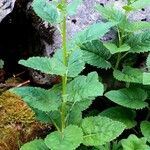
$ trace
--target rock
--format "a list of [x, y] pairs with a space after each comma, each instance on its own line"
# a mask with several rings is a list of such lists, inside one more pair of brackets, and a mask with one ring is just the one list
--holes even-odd
[[[112, 3], [115, 7], [119, 9], [120, 8], [124, 5], [125, 5], [126, 1], [124, 0], [118, 0], [120, 1], [112, 0], [83, 0], [83, 2], [79, 7], [77, 11], [76, 15], [70, 16], [67, 18], [67, 33], [68, 39], [69, 39], [74, 36], [74, 34], [82, 30], [87, 27], [87, 26], [96, 22], [100, 22], [104, 21], [102, 17], [99, 13], [98, 14], [94, 8], [94, 7], [96, 4], [105, 5]], [[55, 28], [55, 31], [53, 33], [53, 43], [50, 44], [49, 47], [47, 42], [45, 52], [44, 54], [49, 56], [49, 55], [57, 49], [61, 47], [61, 37], [58, 30], [57, 31], [57, 27], [53, 27]], [[139, 11], [133, 12], [135, 13], [130, 13], [129, 16], [130, 20], [138, 21], [139, 20], [146, 21], [150, 21], [150, 7], [148, 7]], [[114, 37], [114, 33], [111, 33], [111, 32], [105, 36], [103, 40], [108, 40]], [[51, 25], [49, 25], [44, 22], [41, 23], [46, 27], [44, 28], [47, 28]], [[68, 0], [68, 2], [72, 1], [73, 0]]]
[[[79, 7], [77, 11], [76, 15], [70, 16], [67, 18], [67, 35], [68, 39], [69, 39], [75, 35], [75, 33], [76, 33], [82, 30], [87, 27], [87, 26], [96, 22], [100, 22], [104, 21], [101, 15], [95, 11], [94, 7], [96, 4], [105, 5], [111, 3], [112, 3], [116, 6], [114, 7], [120, 8], [125, 4], [125, 0], [121, 0], [117, 1], [113, 0], [83, 0], [83, 2]], [[42, 38], [41, 41], [45, 47], [44, 52], [43, 50], [43, 55], [49, 56], [57, 49], [61, 47], [61, 36], [56, 26], [52, 28], [48, 23], [44, 22], [41, 21], [37, 16], [37, 20], [40, 20], [40, 24], [34, 24], [36, 29], [39, 31]], [[129, 18], [132, 20], [142, 20], [146, 18], [146, 21], [150, 20], [150, 8], [146, 8], [146, 9], [138, 11], [129, 15]], [[112, 31], [102, 38], [104, 39], [102, 40], [109, 40], [115, 37], [115, 35]], [[40, 73], [38, 78], [38, 72], [34, 77], [35, 72], [32, 77], [36, 80], [37, 78], [40, 79], [41, 75]], [[32, 13], [33, 15], [33, 11], [31, 7], [29, 7]], [[44, 77], [44, 79], [49, 79], [49, 77]], [[72, 0], [68, 0], [69, 3]], [[49, 39], [50, 36], [52, 39], [53, 40]], [[47, 82], [46, 80], [43, 81]], [[52, 29], [54, 30], [49, 30]], [[42, 77], [41, 80], [42, 82]]]
[[[2, 57], [7, 55], [6, 61], [11, 59], [11, 66], [13, 63], [13, 61], [11, 57], [13, 55], [16, 60], [13, 65], [17, 64], [19, 58], [27, 58], [31, 56], [38, 56], [36, 55], [45, 56], [51, 56], [55, 51], [57, 49], [61, 47], [61, 37], [59, 32], [56, 26], [52, 26], [47, 23], [42, 21], [42, 19], [37, 16], [33, 10], [31, 6], [33, 1], [29, 0], [16, 0], [16, 4], [15, 0], [0, 0], [0, 18], [1, 23], [5, 28], [5, 30], [7, 31], [0, 30], [2, 39], [0, 38], [1, 43], [0, 45], [0, 56]], [[120, 8], [125, 2], [125, 0], [83, 0], [83, 4], [78, 7], [77, 14], [73, 16], [69, 16], [67, 19], [67, 28], [68, 33], [67, 35], [69, 40], [74, 34], [82, 30], [92, 23], [104, 21], [104, 20], [100, 14], [96, 12], [93, 8], [97, 4], [105, 5], [109, 3], [114, 3], [117, 8]], [[150, 21], [150, 7], [145, 8], [129, 15], [130, 20], [141, 20]], [[113, 39], [115, 35], [112, 31], [104, 36], [103, 40], [108, 40]], [[11, 12], [13, 7], [15, 8], [12, 13], [6, 17], [1, 15], [2, 14], [8, 14], [8, 12]], [[9, 57], [7, 54], [8, 49], [11, 52]], [[15, 29], [6, 27], [7, 24], [10, 27], [15, 27]], [[36, 73], [35, 78], [35, 82], [38, 77]], [[6, 7], [9, 3], [11, 7]], [[3, 17], [7, 18], [1, 21]], [[5, 32], [3, 36], [2, 31]], [[69, 3], [72, 0], [68, 0]], [[8, 40], [5, 43], [4, 40]], [[47, 77], [43, 79], [49, 79]], [[4, 42], [6, 46], [3, 45]], [[3, 56], [1, 53], [4, 53]], [[15, 7], [14, 7], [14, 3], [15, 3]], [[46, 81], [44, 80], [44, 82], [48, 82]], [[7, 62], [6, 65], [7, 67]]]
[[17, 0], [1, 0], [0, 3], [0, 23], [4, 17], [5, 18], [10, 12], [12, 12], [12, 11], [14, 7], [15, 1]]
[[5, 72], [3, 69], [0, 69], [0, 83], [3, 82], [4, 82], [4, 78]]

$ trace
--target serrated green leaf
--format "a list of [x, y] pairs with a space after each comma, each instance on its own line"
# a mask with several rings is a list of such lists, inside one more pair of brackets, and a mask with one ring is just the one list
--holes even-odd
[[93, 41], [82, 44], [82, 46], [80, 47], [83, 53], [83, 58], [85, 61], [87, 63], [91, 65], [95, 66], [99, 68], [104, 68], [106, 69], [111, 67], [111, 64], [107, 61], [110, 57], [111, 56], [108, 50], [104, 47], [102, 42], [99, 40], [93, 40]]
[[80, 125], [82, 120], [82, 111], [86, 110], [92, 103], [92, 100], [88, 99], [87, 99], [74, 103], [69, 104], [69, 109], [72, 109], [68, 111], [69, 113], [68, 118], [68, 122], [67, 120], [68, 124], [71, 124]]
[[85, 110], [92, 104], [93, 98], [89, 99], [85, 99], [81, 101], [76, 102], [74, 106], [74, 109], [77, 110], [77, 109], [81, 111], [84, 111]]
[[[82, 51], [80, 50], [76, 50], [68, 52], [68, 62], [66, 68], [68, 78], [69, 77], [74, 77], [78, 76], [80, 72], [84, 69], [85, 63], [82, 56]], [[63, 57], [62, 50], [56, 50], [58, 51], [54, 54], [53, 58], [57, 58], [55, 59], [58, 60], [63, 64]]]
[[142, 30], [150, 29], [150, 23], [148, 22], [140, 21], [132, 22], [126, 21], [125, 23], [124, 21], [124, 25], [123, 23], [121, 27], [124, 31], [129, 32], [136, 32]]
[[138, 10], [149, 6], [150, 5], [150, 1], [148, 0], [137, 0], [130, 5], [129, 6], [134, 10]]
[[143, 83], [143, 74], [142, 70], [134, 68], [128, 67], [130, 66], [125, 66], [122, 71], [118, 70], [114, 70], [113, 75], [117, 80], [126, 82], [137, 83]]
[[104, 36], [110, 29], [112, 27], [117, 24], [115, 23], [108, 22], [106, 23], [96, 23], [89, 26], [87, 28], [82, 31], [78, 32], [74, 37], [71, 42], [75, 43], [76, 45], [80, 46], [84, 43], [89, 42], [93, 40], [95, 40]]
[[96, 9], [102, 16], [103, 17], [106, 19], [111, 21], [112, 22], [116, 22], [117, 24], [122, 23], [125, 19], [126, 21], [126, 17], [124, 13], [118, 9], [114, 8], [113, 5], [105, 5], [104, 7], [100, 5], [96, 5]]
[[77, 77], [67, 85], [67, 100], [71, 102], [80, 101], [86, 99], [94, 98], [92, 99], [96, 98], [95, 97], [103, 95], [104, 89], [104, 88], [101, 82], [99, 82], [98, 78], [98, 74], [95, 72], [91, 72], [93, 73], [90, 73], [86, 76], [79, 76]]
[[150, 53], [147, 58], [146, 63], [148, 70], [150, 70]]
[[136, 121], [134, 120], [136, 116], [136, 112], [132, 110], [122, 107], [111, 107], [113, 108], [109, 108], [100, 113], [101, 116], [104, 116], [110, 118], [110, 119], [115, 120], [121, 122], [125, 124], [127, 128], [132, 128], [136, 125]]
[[47, 21], [49, 23], [54, 24], [52, 23], [57, 23], [57, 21], [59, 17], [59, 15], [57, 11], [57, 7], [50, 2], [46, 0], [34, 0], [32, 4], [33, 9], [39, 17], [45, 21]]
[[82, 0], [73, 0], [72, 2], [67, 5], [67, 13], [70, 17], [70, 15], [75, 15], [76, 13], [76, 9], [77, 11], [78, 6], [80, 6], [82, 2]]
[[71, 124], [76, 125], [80, 125], [82, 120], [82, 112], [78, 109], [73, 108], [70, 112], [67, 119], [67, 123], [68, 125]]
[[125, 11], [129, 12], [133, 10], [133, 9], [130, 5], [126, 5], [122, 7]]
[[38, 139], [34, 140], [25, 144], [22, 146], [21, 146], [20, 150], [49, 150], [48, 147], [47, 147], [42, 139]]
[[114, 90], [110, 91], [105, 94], [106, 97], [110, 100], [122, 106], [129, 108], [136, 109], [140, 109], [144, 108], [148, 106], [148, 103], [147, 102], [143, 102], [147, 99], [147, 94], [144, 90], [137, 88], [131, 88], [133, 89], [127, 88], [122, 88], [124, 89]]
[[57, 110], [60, 105], [60, 101], [58, 96], [52, 92], [48, 91], [50, 90], [41, 89], [43, 88], [31, 87], [21, 87], [19, 88], [14, 88], [10, 90], [12, 92], [20, 96], [29, 106], [39, 110], [48, 112], [52, 111]]
[[121, 145], [122, 143], [123, 150], [150, 150], [150, 148], [147, 144], [146, 146], [146, 140], [142, 138], [139, 138], [135, 135], [132, 134], [126, 139], [121, 140]]
[[83, 134], [82, 129], [77, 126], [73, 125], [71, 125], [67, 126], [64, 130], [63, 133], [56, 131], [48, 135], [45, 139], [45, 143], [47, 146], [48, 147], [53, 150], [75, 150], [82, 142], [83, 138]]
[[126, 52], [130, 50], [130, 46], [126, 44], [124, 44], [119, 47], [116, 47], [118, 46], [113, 43], [106, 42], [108, 43], [104, 43], [104, 45], [110, 52], [112, 54], [123, 52]]
[[147, 140], [150, 144], [150, 122], [148, 121], [142, 121], [140, 126], [141, 130], [141, 131], [143, 135]]
[[33, 112], [34, 111], [36, 119], [40, 122], [46, 124], [44, 123], [49, 124], [51, 124], [52, 126], [52, 124], [56, 126], [60, 129], [61, 127], [61, 116], [59, 111], [57, 111], [47, 112], [32, 108]]
[[130, 84], [130, 88], [140, 88], [144, 90], [147, 94], [148, 97], [147, 98], [148, 101], [150, 98], [150, 86], [149, 85], [137, 84]]
[[32, 107], [33, 112], [34, 111], [36, 119], [42, 123], [52, 124], [56, 126], [60, 129], [61, 129], [61, 116], [59, 111], [53, 111], [49, 112], [41, 111], [37, 109], [33, 109]]
[[[93, 148], [89, 150], [122, 150], [122, 147], [120, 143], [118, 144], [117, 142], [113, 141], [114, 142], [109, 143], [111, 142], [105, 144], [105, 145], [98, 146], [94, 147], [91, 147]], [[88, 150], [90, 149], [85, 149]], [[81, 150], [82, 150], [82, 149], [81, 148]]]
[[60, 130], [62, 125], [61, 122], [61, 115], [59, 110], [57, 111], [53, 111], [49, 113], [49, 115], [51, 119], [51, 123], [54, 124], [54, 121], [55, 123]]
[[150, 85], [150, 73], [148, 72], [144, 72], [143, 75], [143, 84], [146, 85]]
[[34, 111], [36, 119], [41, 122], [44, 123], [52, 123], [50, 116], [48, 112], [46, 112], [33, 108], [31, 109]]
[[[103, 145], [93, 147], [91, 150], [111, 150], [109, 149], [114, 150], [112, 146], [114, 145], [112, 144], [111, 146], [111, 142], [109, 142]], [[117, 150], [116, 148], [115, 150]], [[113, 143], [114, 143], [114, 142], [113, 141]]]
[[83, 60], [82, 53], [80, 50], [76, 50], [73, 52], [72, 53], [69, 57], [68, 62], [68, 68], [67, 66], [68, 72], [68, 76], [71, 77], [77, 77], [75, 76], [79, 75], [80, 72], [84, 69], [85, 63]]
[[116, 121], [114, 121], [108, 118], [99, 116], [95, 116], [97, 117], [88, 117], [84, 119], [83, 119], [81, 127], [82, 127], [84, 136], [83, 137], [83, 144], [87, 146], [97, 146], [101, 145], [106, 144], [106, 143], [111, 141], [120, 135], [126, 127], [123, 123]]
[[0, 69], [3, 69], [4, 65], [4, 62], [1, 58], [0, 60]]
[[[84, 146], [85, 145], [81, 145], [75, 150], [89, 150], [88, 147]], [[92, 150], [93, 150], [93, 149], [92, 148]]]
[[[146, 85], [150, 85], [150, 72], [145, 72], [143, 74], [143, 84]], [[149, 54], [146, 61], [146, 64], [148, 71], [150, 71], [150, 54]]]
[[66, 68], [63, 64], [62, 62], [55, 58], [41, 57], [30, 57], [29, 59], [25, 60], [21, 60], [20, 59], [19, 64], [23, 65], [27, 67], [34, 68], [32, 69], [38, 70], [44, 73], [49, 74], [54, 74], [63, 76], [66, 72]]
[[146, 32], [143, 32], [136, 34], [130, 36], [126, 42], [131, 48], [129, 52], [132, 53], [138, 53], [149, 52], [150, 50], [150, 32], [148, 31], [144, 31]]

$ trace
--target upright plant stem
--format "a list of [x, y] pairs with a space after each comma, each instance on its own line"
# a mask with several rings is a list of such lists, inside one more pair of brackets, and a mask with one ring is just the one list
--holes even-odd
[[[67, 35], [66, 20], [66, 0], [62, 0], [62, 5], [64, 6], [64, 10], [62, 11], [63, 15], [63, 20], [61, 29], [62, 33], [62, 42], [63, 58], [63, 62], [66, 67], [67, 65]], [[65, 73], [63, 77], [62, 75], [62, 98], [61, 113], [61, 126], [62, 124], [61, 128], [62, 127], [61, 131], [63, 132], [63, 130], [65, 127], [65, 116], [66, 100], [66, 95], [67, 79], [67, 73]]]
[[[118, 53], [117, 59], [115, 67], [115, 69], [118, 69], [121, 58], [121, 53]], [[119, 28], [117, 28], [118, 32], [118, 38], [119, 42], [118, 46], [120, 47], [122, 43], [122, 39], [121, 34], [119, 30]]]
[[[62, 27], [62, 41], [63, 55], [63, 62], [66, 67], [67, 65], [67, 46], [66, 31], [66, 16], [64, 15]], [[63, 83], [61, 84], [63, 85], [62, 88], [63, 90], [62, 91], [63, 95], [66, 95], [66, 87], [67, 79], [67, 75], [65, 74], [62, 78]]]
[[148, 107], [148, 113], [146, 117], [147, 122], [148, 121], [150, 117], [150, 107]]

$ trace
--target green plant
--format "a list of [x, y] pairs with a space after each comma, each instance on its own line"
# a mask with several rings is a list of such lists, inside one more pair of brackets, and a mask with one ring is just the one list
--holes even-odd
[[0, 69], [3, 69], [4, 65], [4, 62], [1, 58], [0, 60]]
[[[71, 40], [67, 41], [66, 30], [67, 32], [66, 17], [69, 15], [75, 14], [78, 6], [81, 2], [81, 0], [74, 0], [69, 4], [64, 0], [59, 1], [55, 0], [49, 2], [46, 0], [33, 0], [33, 8], [39, 17], [40, 17], [45, 21], [58, 26], [62, 36], [62, 48], [56, 51], [56, 52], [52, 58], [46, 57], [32, 57], [27, 60], [19, 60], [20, 64], [40, 71], [47, 74], [54, 74], [62, 77], [62, 81], [60, 84], [54, 85], [51, 89], [47, 90], [35, 87], [24, 87], [11, 89], [11, 91], [21, 96], [23, 99], [34, 111], [38, 120], [44, 122], [53, 124], [57, 130], [47, 135], [45, 139], [37, 139], [26, 144], [21, 147], [21, 150], [30, 150], [34, 149], [41, 150], [41, 149], [45, 150], [49, 149], [56, 150], [73, 150], [79, 148], [80, 144], [87, 146], [93, 146], [94, 149], [106, 150], [110, 149], [117, 150], [121, 149], [130, 150], [125, 147], [131, 142], [131, 149], [132, 149], [138, 145], [145, 148], [149, 148], [146, 142], [149, 142], [149, 136], [146, 132], [150, 130], [149, 126], [149, 122], [141, 122], [141, 130], [145, 138], [140, 139], [134, 135], [130, 135], [128, 139], [120, 140], [120, 141], [109, 143], [120, 135], [124, 129], [134, 129], [137, 123], [135, 120], [136, 114], [136, 110], [146, 108], [150, 111], [148, 102], [146, 101], [150, 96], [149, 90], [150, 78], [149, 67], [150, 69], [150, 56], [148, 56], [146, 64], [149, 71], [144, 71], [139, 68], [135, 68], [136, 59], [140, 53], [149, 52], [150, 50], [150, 23], [141, 21], [131, 22], [128, 18], [128, 12], [140, 9], [150, 3], [148, 0], [142, 0], [130, 1], [120, 10], [111, 5], [103, 6], [97, 4], [96, 9], [107, 21], [106, 23], [96, 23], [88, 27], [74, 36]], [[112, 71], [112, 74], [106, 80], [111, 83], [105, 82], [105, 97], [120, 106], [110, 107], [102, 112], [97, 116], [83, 117], [82, 112], [89, 107], [97, 96], [103, 96], [104, 90], [103, 84], [99, 80], [99, 75], [95, 72], [91, 72], [86, 75], [81, 75], [82, 70], [85, 68], [85, 64], [91, 65], [99, 69], [108, 69]], [[103, 37], [110, 29], [113, 29], [117, 34], [116, 38], [110, 41], [105, 42], [98, 39]], [[149, 120], [150, 113], [148, 113], [145, 120]], [[142, 1], [142, 5], [137, 5]], [[140, 130], [137, 135], [140, 136]], [[105, 80], [104, 76], [101, 81]]]

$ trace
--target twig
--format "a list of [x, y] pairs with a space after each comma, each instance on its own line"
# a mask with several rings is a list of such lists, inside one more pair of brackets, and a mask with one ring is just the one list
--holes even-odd
[[15, 74], [13, 74], [14, 79], [15, 78], [25, 73], [27, 71], [22, 71], [22, 72]]
[[28, 80], [24, 82], [17, 85], [16, 87], [20, 87], [29, 83], [30, 83], [30, 80]]
[[4, 88], [5, 87], [9, 88], [14, 87], [20, 87], [29, 83], [30, 83], [30, 80], [28, 80], [26, 81], [18, 84], [14, 83], [0, 83], [0, 88]]

